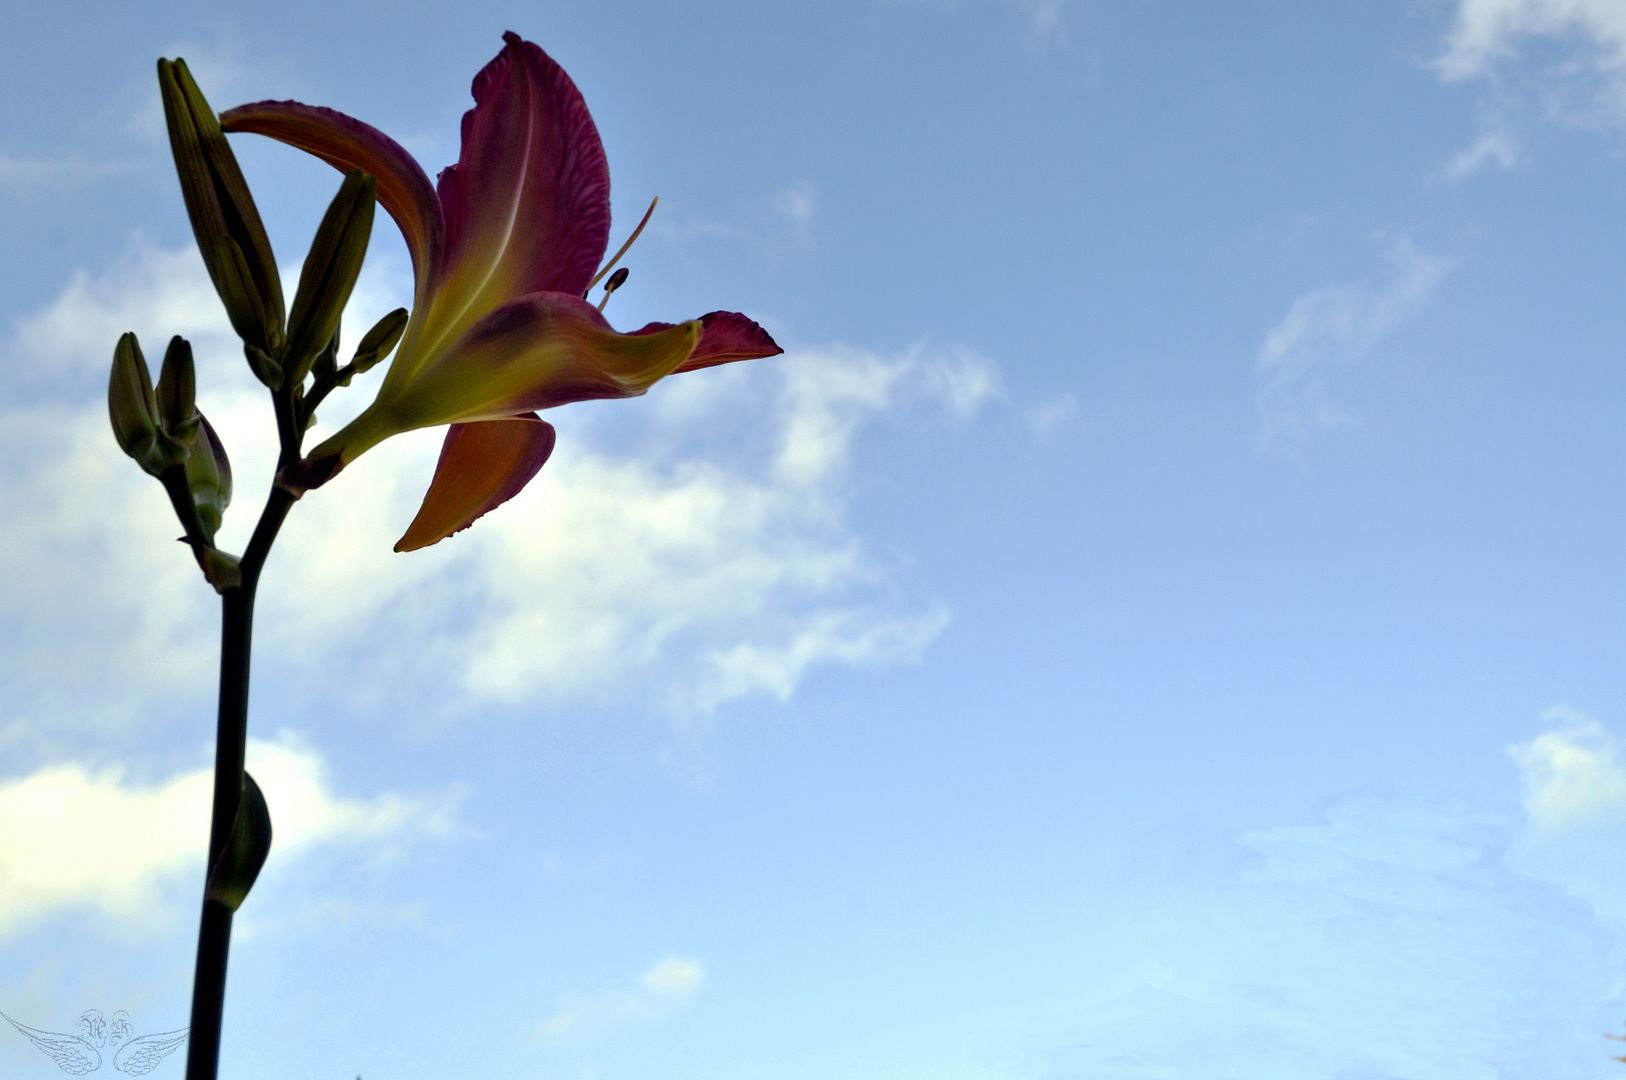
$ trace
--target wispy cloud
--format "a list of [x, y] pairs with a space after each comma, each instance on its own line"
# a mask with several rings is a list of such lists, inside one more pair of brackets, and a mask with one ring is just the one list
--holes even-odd
[[1261, 415], [1260, 444], [1289, 448], [1312, 433], [1346, 425], [1353, 419], [1333, 403], [1326, 390], [1333, 374], [1358, 360], [1402, 324], [1417, 313], [1452, 266], [1451, 260], [1425, 253], [1403, 236], [1391, 242], [1387, 255], [1389, 275], [1380, 283], [1360, 282], [1317, 290], [1296, 299], [1283, 319], [1269, 331], [1255, 363], [1261, 387], [1257, 401]]
[[1507, 128], [1497, 127], [1483, 132], [1469, 145], [1452, 158], [1445, 170], [1446, 180], [1461, 181], [1491, 166], [1503, 170], [1512, 169], [1520, 160], [1520, 148], [1515, 136]]
[[[796, 350], [789, 359], [680, 378], [611, 413], [586, 406], [561, 416], [560, 450], [528, 491], [468, 532], [412, 557], [389, 553], [434, 468], [436, 432], [390, 441], [301, 502], [275, 555], [286, 585], [261, 596], [261, 652], [305, 663], [306, 678], [385, 695], [411, 685], [413, 700], [543, 702], [637, 696], [687, 714], [748, 694], [789, 695], [806, 672], [821, 664], [867, 667], [915, 658], [948, 621], [941, 604], [905, 602], [844, 520], [857, 432], [879, 416], [920, 409], [968, 422], [999, 389], [993, 363], [964, 350], [921, 347], [895, 357], [847, 346]], [[112, 343], [123, 329], [139, 329], [150, 353], [176, 330], [192, 337], [200, 363], [200, 400], [231, 452], [239, 495], [222, 537], [240, 547], [272, 468], [271, 425], [194, 255], [140, 249], [107, 276], [77, 278], [54, 304], [23, 324], [12, 344], [12, 367], [64, 377], [36, 385], [35, 403], [0, 405], [0, 494], [9, 512], [0, 522], [0, 636], [11, 646], [0, 659], [0, 676], [14, 700], [73, 701], [75, 716], [111, 715], [203, 686], [214, 648], [213, 598], [177, 546], [161, 492], [116, 452], [98, 396]], [[631, 448], [603, 449], [593, 432], [631, 415], [640, 434]], [[389, 289], [375, 284], [363, 308], [393, 306]], [[87, 684], [77, 672], [109, 670], [115, 679]], [[325, 427], [343, 418], [324, 408]]]
[[93, 161], [79, 157], [53, 158], [21, 158], [0, 153], [0, 184], [16, 189], [37, 188], [47, 184], [55, 187], [80, 185], [125, 175], [139, 167], [132, 163], [113, 161]]
[[1076, 398], [1070, 393], [1063, 393], [1028, 408], [1024, 414], [1035, 435], [1042, 439], [1048, 439], [1075, 415], [1077, 408]]
[[1618, 130], [1626, 123], [1626, 6], [1615, 0], [1459, 0], [1443, 51], [1430, 63], [1435, 73], [1447, 83], [1479, 82], [1487, 87], [1496, 122], [1456, 159], [1463, 176], [1490, 162], [1506, 167], [1516, 160], [1516, 144], [1510, 131], [1513, 116], [1531, 116], [1534, 122], [1557, 122], [1566, 125]]
[[1030, 31], [1035, 38], [1047, 37], [1055, 33], [1061, 28], [1066, 4], [1066, 0], [1023, 0], [1023, 4], [1028, 10]]
[[776, 208], [789, 219], [798, 232], [806, 234], [813, 226], [817, 203], [817, 189], [810, 180], [802, 179], [781, 190], [774, 200]]
[[[73, 761], [51, 765], [0, 783], [0, 936], [12, 932], [31, 921], [65, 908], [89, 908], [126, 925], [148, 926], [171, 912], [162, 903], [167, 888], [179, 879], [195, 885], [200, 878], [206, 845], [213, 770], [204, 766], [149, 785], [130, 782], [120, 768], [93, 770]], [[246, 765], [266, 794], [275, 825], [275, 857], [280, 861], [326, 845], [379, 845], [410, 834], [443, 834], [451, 828], [450, 805], [446, 799], [419, 799], [387, 793], [365, 800], [336, 794], [323, 755], [286, 733], [274, 741], [250, 739]]]
[[1459, 0], [1444, 53], [1433, 62], [1442, 79], [1457, 81], [1490, 75], [1498, 64], [1514, 59], [1525, 40], [1541, 37], [1568, 39], [1592, 51], [1589, 64], [1613, 77], [1626, 76], [1626, 7], [1614, 0]]
[[1098, 995], [1057, 1009], [1046, 1049], [1011, 1050], [1003, 1075], [1052, 1078], [1279, 1077], [1307, 1080], [1407, 1077], [1435, 1080], [1467, 1076], [1595, 1076], [1606, 1062], [1600, 1033], [1619, 1024], [1618, 936], [1559, 888], [1515, 874], [1502, 859], [1515, 822], [1467, 808], [1369, 796], [1338, 801], [1316, 820], [1261, 829], [1236, 838], [1210, 834], [1199, 823], [1160, 837], [1177, 884], [1158, 879], [1101, 930], [1134, 957]]
[[705, 980], [705, 968], [699, 960], [670, 954], [618, 989], [586, 995], [568, 997], [556, 1011], [533, 1030], [533, 1035], [543, 1042], [559, 1042], [590, 1038], [629, 1026], [658, 1023], [690, 1004], [702, 988]]
[[820, 205], [819, 189], [811, 179], [799, 178], [780, 188], [765, 193], [741, 215], [726, 221], [684, 216], [681, 207], [673, 207], [671, 214], [664, 211], [653, 220], [650, 227], [653, 233], [672, 245], [686, 249], [701, 245], [724, 243], [749, 249], [757, 254], [774, 257], [805, 251], [813, 244]]

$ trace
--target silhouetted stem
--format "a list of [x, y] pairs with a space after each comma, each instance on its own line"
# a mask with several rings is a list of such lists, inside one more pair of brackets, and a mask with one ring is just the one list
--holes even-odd
[[[212, 868], [228, 840], [242, 793], [248, 707], [253, 609], [258, 580], [271, 546], [296, 497], [282, 488], [273, 488], [241, 563], [242, 583], [222, 593], [222, 630], [215, 772], [207, 868]], [[203, 902], [195, 974], [186, 1080], [215, 1080], [218, 1067], [228, 955], [233, 912], [222, 904], [206, 898]]]

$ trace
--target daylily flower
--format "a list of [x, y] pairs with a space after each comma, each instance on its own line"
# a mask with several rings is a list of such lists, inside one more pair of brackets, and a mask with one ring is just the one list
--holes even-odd
[[291, 102], [261, 102], [229, 110], [219, 118], [225, 131], [261, 133], [313, 153], [343, 171], [361, 168], [377, 178], [377, 199], [401, 227], [414, 267], [415, 293], [412, 315], [376, 399], [364, 412], [308, 455], [302, 485], [312, 488], [390, 435], [422, 427], [451, 424], [425, 503], [395, 550], [410, 550], [442, 540], [513, 496], [537, 473], [554, 447], [555, 431], [536, 411], [578, 400], [639, 395], [664, 375], [782, 352], [763, 328], [737, 312], [719, 311], [679, 324], [654, 323], [631, 333], [618, 333], [585, 298], [609, 241], [609, 176], [602, 143], [580, 93], [565, 72], [537, 46], [508, 32], [503, 50], [473, 81], [474, 108], [463, 116], [461, 157], [441, 173], [434, 188], [415, 160], [387, 135], [338, 111]]

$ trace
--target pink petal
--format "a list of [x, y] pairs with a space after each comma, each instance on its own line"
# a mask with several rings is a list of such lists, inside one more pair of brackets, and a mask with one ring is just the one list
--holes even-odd
[[452, 425], [448, 431], [431, 485], [414, 520], [393, 550], [401, 552], [427, 547], [469, 526], [477, 519], [513, 497], [535, 476], [553, 451], [557, 434], [552, 425], [531, 414], [477, 423]]
[[468, 301], [488, 310], [523, 294], [546, 291], [582, 294], [607, 246], [610, 221], [608, 168], [599, 135], [578, 89], [562, 69], [537, 46], [507, 32], [503, 51], [474, 79], [472, 91], [477, 105], [463, 117], [461, 154], [458, 163], [441, 172], [437, 185], [446, 223], [446, 266], [469, 292]]
[[[752, 320], [738, 312], [715, 311], [701, 317], [703, 332], [699, 343], [687, 361], [673, 372], [685, 372], [736, 361], [779, 355], [783, 350], [765, 330]], [[653, 322], [632, 333], [638, 335], [669, 329], [674, 323]]]
[[225, 131], [259, 133], [312, 153], [345, 172], [359, 167], [377, 178], [377, 200], [394, 218], [402, 232], [411, 255], [420, 295], [439, 262], [445, 233], [440, 201], [421, 167], [398, 143], [373, 127], [337, 111], [290, 101], [266, 101], [239, 106], [220, 115]]

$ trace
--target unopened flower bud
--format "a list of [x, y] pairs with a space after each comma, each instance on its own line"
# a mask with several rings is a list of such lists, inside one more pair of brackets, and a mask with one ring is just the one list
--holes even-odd
[[316, 358], [333, 337], [361, 269], [370, 239], [376, 196], [376, 181], [371, 175], [359, 170], [350, 170], [322, 220], [302, 269], [289, 320], [287, 349], [284, 355], [293, 383], [302, 383]]
[[190, 447], [196, 437], [201, 417], [195, 406], [195, 373], [192, 353], [189, 343], [178, 335], [171, 340], [164, 359], [156, 389], [157, 417], [159, 424], [170, 437]]
[[115, 350], [110, 376], [108, 397], [109, 415], [115, 438], [121, 449], [151, 475], [157, 476], [167, 468], [186, 460], [187, 447], [166, 435], [159, 423], [159, 406], [147, 365], [135, 334], [127, 333], [121, 336]]
[[198, 423], [197, 438], [186, 461], [186, 479], [200, 524], [211, 542], [221, 526], [224, 513], [232, 498], [232, 475], [229, 461], [221, 439], [203, 415], [196, 413]]
[[109, 414], [116, 439], [123, 452], [139, 462], [147, 455], [157, 437], [156, 403], [148, 369], [135, 335], [127, 332], [118, 341], [114, 355], [108, 393]]
[[217, 118], [193, 80], [183, 60], [158, 60], [158, 74], [171, 146], [185, 202], [202, 257], [236, 331], [248, 343], [274, 353], [282, 344], [284, 307], [277, 265], [255, 204]]
[[[350, 365], [356, 374], [366, 372], [390, 354], [400, 340], [409, 319], [409, 312], [404, 308], [397, 308], [384, 316], [364, 335], [356, 350]], [[348, 385], [348, 376], [341, 384]]]

